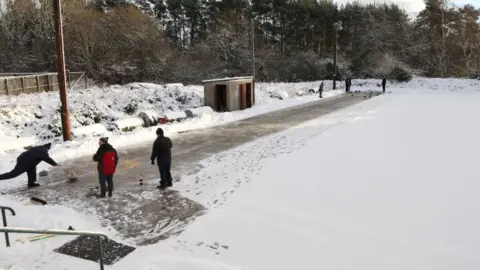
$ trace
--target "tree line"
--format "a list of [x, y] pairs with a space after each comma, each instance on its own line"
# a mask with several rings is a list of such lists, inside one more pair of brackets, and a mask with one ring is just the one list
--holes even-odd
[[[333, 56], [337, 37], [338, 72], [340, 77], [347, 76], [373, 78], [394, 76], [400, 72], [436, 77], [471, 77], [480, 75], [480, 39], [479, 10], [472, 6], [454, 7], [444, 0], [426, 0], [424, 9], [414, 18], [410, 18], [405, 10], [394, 4], [364, 5], [356, 2], [340, 6], [329, 0], [137, 0], [94, 0], [88, 1], [62, 0], [65, 44], [67, 68], [72, 71], [84, 71], [96, 81], [111, 83], [126, 83], [134, 81], [197, 83], [207, 78], [248, 75], [252, 74], [254, 65], [257, 81], [301, 81], [333, 78]], [[52, 0], [7, 0], [0, 16], [0, 72], [40, 72], [57, 70]]]

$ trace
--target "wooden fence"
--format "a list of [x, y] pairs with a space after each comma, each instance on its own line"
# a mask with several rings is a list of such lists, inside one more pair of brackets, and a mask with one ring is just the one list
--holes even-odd
[[[22, 93], [26, 94], [51, 91], [59, 91], [57, 73], [28, 74], [6, 73], [0, 73], [0, 95], [18, 95]], [[67, 80], [68, 88], [72, 88], [81, 85], [86, 88], [87, 86], [87, 79], [84, 72], [67, 72]]]

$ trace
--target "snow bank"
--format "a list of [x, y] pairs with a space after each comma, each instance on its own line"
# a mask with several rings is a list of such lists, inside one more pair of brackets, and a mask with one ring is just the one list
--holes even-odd
[[106, 128], [103, 124], [97, 123], [98, 124], [94, 124], [86, 126], [79, 127], [71, 130], [72, 136], [79, 138], [83, 137], [100, 136], [104, 135], [108, 132]]
[[[27, 199], [14, 198], [6, 195], [0, 195], [0, 205], [13, 208], [17, 215], [13, 216], [7, 211], [7, 221], [9, 227], [26, 227], [38, 229], [67, 229], [70, 225], [76, 230], [83, 230], [98, 231], [106, 233], [111, 237], [115, 237], [111, 230], [102, 226], [95, 216], [81, 214], [67, 207], [55, 205], [37, 205], [33, 204]], [[5, 240], [2, 233], [0, 240], [0, 269], [34, 269], [33, 265], [41, 265], [41, 262], [45, 256], [50, 256], [59, 259], [64, 256], [54, 253], [53, 249], [57, 248], [67, 242], [73, 240], [76, 236], [57, 236], [35, 242], [28, 242], [27, 238], [35, 235], [30, 234], [17, 234], [9, 233], [11, 247], [6, 248]], [[98, 264], [84, 260], [75, 260], [75, 264], [79, 264], [84, 269], [94, 269], [95, 264], [97, 268]], [[59, 269], [54, 264], [47, 269]]]
[[170, 122], [180, 122], [186, 119], [187, 118], [187, 114], [184, 112], [168, 112], [170, 113], [166, 113], [165, 116], [168, 120]]
[[213, 114], [214, 112], [212, 108], [208, 106], [203, 106], [203, 107], [191, 109], [189, 110], [194, 116], [198, 116], [201, 117], [208, 114]]
[[[116, 126], [119, 130], [110, 135], [119, 136], [123, 130], [141, 127], [138, 117], [146, 119], [145, 115], [140, 116], [140, 112], [146, 114], [151, 120], [151, 126], [157, 123], [161, 115], [169, 114], [169, 119], [182, 119], [188, 116], [185, 111], [191, 112], [194, 116], [203, 117], [202, 121], [208, 126], [233, 120], [241, 119], [243, 115], [251, 116], [253, 111], [256, 114], [310, 101], [317, 99], [316, 95], [301, 97], [295, 97], [294, 92], [299, 89], [306, 89], [318, 84], [317, 82], [299, 84], [287, 83], [276, 84], [272, 83], [256, 83], [256, 105], [251, 109], [245, 111], [225, 114], [217, 114], [209, 107], [203, 107], [203, 86], [184, 86], [180, 84], [159, 85], [147, 83], [135, 83], [122, 86], [113, 86], [102, 88], [95, 87], [85, 90], [73, 90], [69, 92], [69, 98], [71, 128], [83, 137], [90, 133], [94, 135], [103, 132], [98, 124], [102, 124], [109, 129]], [[61, 123], [58, 111], [60, 106], [58, 94], [54, 92], [27, 94], [16, 96], [0, 96], [0, 139], [10, 139], [20, 137], [34, 137], [39, 141], [50, 140], [61, 142]], [[291, 98], [289, 102], [270, 97], [274, 93], [282, 93]], [[83, 128], [90, 125], [95, 125], [95, 127]], [[143, 125], [149, 126], [145, 120]]]
[[126, 118], [115, 121], [113, 124], [116, 128], [120, 130], [125, 132], [135, 130], [133, 129], [138, 128], [144, 126], [145, 124], [144, 120], [140, 117], [129, 117], [131, 118]]
[[0, 152], [9, 151], [17, 149], [23, 149], [23, 148], [35, 145], [37, 142], [36, 138], [32, 137], [21, 137], [19, 138], [0, 138]]
[[[68, 95], [71, 125], [72, 129], [95, 124], [102, 124], [108, 128], [119, 120], [124, 123], [123, 119], [138, 116], [140, 112], [148, 113], [153, 112], [158, 116], [173, 112], [184, 112], [188, 110], [200, 117], [207, 113], [214, 114], [210, 107], [203, 107], [203, 86], [185, 86], [178, 84], [159, 85], [148, 83], [133, 83], [124, 86], [94, 87], [84, 90], [71, 90]], [[17, 96], [0, 96], [0, 138], [28, 137], [33, 136], [41, 140], [60, 140], [61, 134], [61, 123], [59, 115], [60, 102], [57, 93], [53, 92], [44, 93], [24, 94]], [[296, 91], [317, 88], [320, 82], [311, 82], [309, 83], [256, 83], [256, 103], [255, 107], [268, 105], [270, 111], [275, 107], [269, 105], [276, 104], [279, 109], [283, 107], [275, 96], [282, 95], [284, 100], [293, 99], [299, 103], [317, 99], [316, 95], [301, 97], [296, 97]], [[332, 89], [327, 82], [325, 89]]]
[[[386, 91], [390, 91], [393, 90], [397, 92], [428, 92], [432, 91], [465, 92], [480, 91], [480, 80], [468, 79], [446, 78], [430, 78], [416, 77], [406, 83], [387, 81], [386, 87]], [[369, 91], [374, 90], [381, 91], [381, 80], [369, 79], [363, 80], [352, 80], [351, 91]], [[344, 86], [342, 85], [342, 90]]]
[[139, 118], [142, 118], [145, 127], [148, 127], [157, 125], [159, 121], [160, 116], [157, 112], [151, 111], [147, 111], [143, 112], [140, 112], [138, 115]]
[[[118, 120], [130, 117], [135, 117], [140, 112], [154, 111], [160, 114], [170, 111], [183, 111], [187, 109], [203, 106], [203, 88], [199, 86], [161, 85], [138, 83], [134, 83], [123, 86], [112, 86], [103, 88], [93, 87], [86, 90], [73, 90], [68, 92], [71, 125], [72, 129], [97, 123], [101, 123], [108, 127]], [[61, 123], [58, 111], [60, 107], [58, 93], [54, 92], [27, 94], [16, 96], [0, 96], [0, 137], [23, 137], [34, 136], [42, 140], [49, 140], [61, 137]]]

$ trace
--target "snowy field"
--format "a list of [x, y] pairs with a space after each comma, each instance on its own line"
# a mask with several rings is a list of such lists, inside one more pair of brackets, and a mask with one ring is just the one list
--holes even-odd
[[[208, 213], [194, 222], [181, 235], [155, 245], [141, 247], [108, 269], [180, 269], [187, 270], [200, 269], [357, 269], [361, 270], [430, 269], [479, 269], [480, 259], [476, 253], [480, 246], [480, 217], [476, 214], [480, 209], [478, 157], [480, 130], [476, 125], [480, 109], [480, 82], [473, 80], [428, 79], [416, 78], [412, 82], [389, 87], [390, 94], [378, 97], [344, 110], [317, 119], [225, 152], [204, 161], [205, 168], [197, 174], [182, 179], [175, 189], [183, 193], [194, 180], [205, 181], [205, 192], [200, 195], [186, 195], [208, 207]], [[0, 266], [4, 269], [98, 269], [98, 264], [57, 254], [51, 251], [74, 237], [61, 236], [33, 243], [21, 243], [16, 241], [26, 235], [12, 235], [13, 248], [4, 248], [4, 239], [0, 240]], [[0, 196], [0, 205], [9, 205], [17, 210], [17, 217], [9, 217], [9, 226], [44, 228], [65, 228], [74, 223], [75, 229], [104, 231], [117, 241], [115, 230], [102, 227], [97, 217], [81, 215], [66, 207], [54, 206], [33, 206], [12, 200], [9, 196]], [[353, 81], [352, 91], [377, 89], [377, 81]]]

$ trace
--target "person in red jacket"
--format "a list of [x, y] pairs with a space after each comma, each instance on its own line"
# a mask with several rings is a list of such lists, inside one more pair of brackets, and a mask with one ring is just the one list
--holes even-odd
[[108, 142], [108, 138], [104, 137], [99, 139], [99, 147], [93, 158], [94, 161], [98, 162], [98, 173], [100, 188], [100, 193], [99, 198], [106, 198], [107, 185], [108, 187], [108, 196], [112, 198], [113, 188], [113, 176], [116, 170], [118, 163], [118, 156], [117, 152]]

